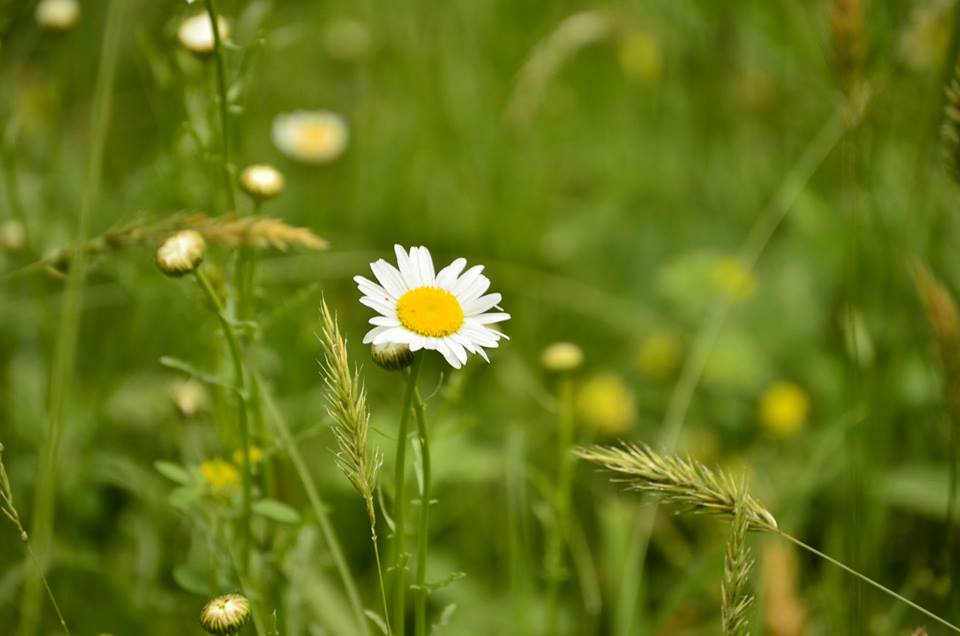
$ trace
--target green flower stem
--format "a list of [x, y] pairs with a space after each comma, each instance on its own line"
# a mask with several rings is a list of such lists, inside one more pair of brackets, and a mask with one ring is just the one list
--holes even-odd
[[219, 98], [219, 107], [221, 124], [222, 160], [222, 169], [228, 206], [231, 210], [236, 211], [236, 204], [230, 167], [228, 106], [222, 41], [219, 28], [218, 15], [214, 0], [205, 0], [206, 10], [211, 21], [215, 44], [215, 54], [217, 86]]
[[416, 583], [415, 616], [415, 636], [426, 636], [427, 631], [426, 610], [426, 603], [428, 592], [426, 581], [426, 575], [429, 533], [429, 523], [431, 503], [431, 487], [432, 473], [427, 424], [424, 403], [418, 391], [414, 386], [414, 405], [418, 429], [418, 435], [421, 454], [422, 484], [420, 496], [420, 513], [418, 527], [418, 541]]
[[406, 554], [403, 549], [405, 529], [405, 466], [408, 425], [417, 381], [422, 363], [423, 355], [416, 355], [409, 371], [406, 375], [407, 383], [404, 395], [399, 429], [397, 436], [397, 444], [395, 460], [395, 493], [393, 505], [394, 532], [393, 551], [394, 583], [394, 608], [393, 615], [395, 636], [403, 636], [405, 629], [406, 585], [405, 580]]
[[547, 606], [548, 633], [556, 633], [559, 616], [559, 588], [565, 578], [564, 563], [564, 539], [567, 532], [574, 463], [574, 457], [571, 452], [574, 438], [573, 395], [573, 380], [568, 374], [560, 379], [558, 389], [558, 401], [560, 412], [557, 446], [557, 481], [553, 504], [555, 519], [548, 542], [546, 560], [546, 565], [548, 581]]
[[[83, 289], [86, 266], [86, 253], [80, 248], [74, 252], [64, 291], [49, 383], [48, 428], [43, 450], [39, 453], [39, 468], [34, 496], [31, 535], [36, 554], [35, 560], [42, 575], [49, 563], [54, 529], [57, 477], [60, 444], [65, 420], [66, 406], [75, 372], [77, 339], [83, 302]], [[111, 119], [114, 80], [118, 63], [123, 19], [128, 3], [116, 0], [109, 4], [101, 48], [92, 106], [90, 152], [87, 163], [87, 173], [76, 221], [75, 245], [83, 245], [86, 240], [88, 220], [91, 212], [98, 203], [108, 129]], [[33, 636], [36, 632], [40, 614], [42, 576], [27, 577], [22, 593], [17, 630], [18, 636]]]
[[269, 418], [273, 423], [277, 434], [295, 469], [310, 503], [324, 539], [337, 569], [353, 610], [360, 634], [369, 635], [369, 630], [358, 591], [333, 527], [330, 522], [326, 507], [320, 497], [307, 465], [285, 420], [259, 375], [254, 375], [254, 381], [263, 400], [263, 404]]
[[383, 617], [387, 632], [387, 636], [391, 636], [392, 632], [390, 625], [388, 603], [379, 548], [379, 543], [376, 531], [376, 514], [372, 495], [365, 498], [365, 503], [370, 525], [371, 536], [377, 571], [379, 587], [384, 615]]
[[247, 416], [249, 398], [242, 354], [238, 340], [233, 328], [225, 315], [222, 303], [206, 277], [198, 268], [194, 274], [200, 286], [215, 309], [228, 343], [234, 367], [235, 379], [235, 388], [237, 395], [237, 417], [240, 435], [243, 460], [242, 471], [243, 484], [240, 573], [245, 576], [249, 569], [251, 548], [251, 511], [252, 485], [249, 434]]

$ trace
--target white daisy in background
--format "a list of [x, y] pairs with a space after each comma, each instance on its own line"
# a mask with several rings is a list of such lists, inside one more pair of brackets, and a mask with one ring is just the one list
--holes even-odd
[[[185, 19], [180, 25], [178, 32], [178, 38], [181, 45], [190, 52], [200, 56], [211, 55], [215, 49], [215, 38], [212, 21], [207, 13], [203, 11]], [[222, 41], [227, 39], [230, 33], [229, 24], [225, 18], [218, 16], [218, 24], [219, 34]]]
[[354, 278], [363, 295], [360, 302], [381, 314], [369, 320], [375, 326], [365, 336], [363, 342], [377, 345], [388, 343], [408, 345], [411, 351], [425, 349], [439, 351], [451, 366], [459, 368], [466, 363], [468, 352], [477, 354], [489, 362], [484, 348], [497, 348], [499, 339], [508, 337], [489, 326], [511, 318], [508, 313], [488, 311], [497, 307], [502, 298], [500, 293], [485, 294], [490, 285], [489, 279], [482, 275], [483, 265], [478, 265], [464, 271], [467, 261], [460, 257], [436, 273], [431, 256], [426, 247], [411, 247], [409, 253], [402, 247], [395, 245], [398, 268], [382, 259], [369, 265], [379, 284], [360, 276]]
[[291, 113], [277, 115], [273, 121], [272, 134], [274, 143], [281, 152], [292, 159], [306, 163], [315, 164], [329, 163], [339, 157], [346, 148], [349, 138], [348, 128], [344, 118], [335, 113], [326, 111], [296, 111]]

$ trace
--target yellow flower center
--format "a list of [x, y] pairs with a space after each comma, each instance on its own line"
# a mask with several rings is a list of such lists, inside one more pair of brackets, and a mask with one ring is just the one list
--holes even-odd
[[326, 150], [333, 141], [333, 132], [330, 125], [325, 122], [311, 122], [303, 124], [297, 135], [296, 144], [298, 148], [303, 152], [317, 152]]
[[432, 287], [419, 287], [404, 294], [397, 303], [397, 315], [402, 325], [417, 334], [428, 337], [444, 337], [455, 333], [463, 324], [464, 314], [459, 302], [454, 295], [445, 290]]

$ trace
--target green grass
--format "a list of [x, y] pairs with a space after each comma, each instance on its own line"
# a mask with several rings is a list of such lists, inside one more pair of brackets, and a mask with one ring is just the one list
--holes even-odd
[[[393, 244], [429, 246], [439, 267], [459, 256], [483, 264], [512, 319], [503, 325], [511, 341], [455, 372], [435, 353], [422, 358], [419, 392], [429, 431], [429, 535], [420, 530], [422, 455], [417, 444], [406, 448], [406, 584], [427, 582], [425, 619], [440, 634], [716, 634], [721, 630], [720, 591], [728, 523], [657, 509], [585, 465], [565, 466], [557, 451], [572, 407], [574, 444], [633, 440], [747, 477], [750, 493], [770, 509], [786, 532], [957, 624], [954, 461], [951, 381], [914, 284], [911, 266], [918, 259], [954, 294], [960, 285], [958, 189], [939, 133], [957, 15], [942, 13], [929, 64], [913, 68], [903, 56], [930, 44], [904, 38], [917, 3], [866, 2], [861, 79], [871, 88], [861, 120], [847, 119], [830, 28], [830, 2], [555, 3], [461, 0], [439, 3], [218, 1], [215, 9], [230, 20], [220, 91], [216, 57], [198, 59], [177, 47], [176, 26], [204, 3], [85, 2], [77, 28], [62, 34], [38, 29], [32, 0], [0, 0], [0, 443], [18, 512], [72, 634], [198, 633], [197, 612], [213, 594], [242, 590], [252, 597], [256, 619], [244, 634], [355, 634], [354, 580], [362, 608], [380, 614], [383, 607], [365, 506], [337, 466], [336, 443], [318, 364], [321, 293], [335, 315], [367, 392], [370, 446], [386, 458], [374, 498], [391, 614], [397, 578], [391, 553], [397, 434], [404, 396], [402, 376], [376, 367], [361, 341], [372, 312], [359, 304], [353, 277], [378, 258], [393, 259]], [[251, 163], [272, 163], [286, 175], [286, 191], [261, 211], [330, 240], [329, 250], [237, 251], [210, 244], [203, 268], [239, 341], [252, 443], [268, 458], [254, 473], [252, 531], [250, 569], [243, 577], [242, 495], [211, 496], [197, 467], [241, 449], [232, 359], [218, 317], [193, 278], [167, 279], [153, 265], [155, 241], [83, 252], [56, 276], [53, 254], [127, 224], [159, 225], [177, 213], [196, 212], [253, 214], [255, 205], [223, 180]], [[800, 550], [793, 587], [811, 633], [906, 634], [929, 619]], [[14, 525], [0, 525], [0, 628], [23, 636], [57, 633], [58, 619]], [[347, 151], [328, 166], [306, 166], [286, 158], [270, 141], [273, 116], [299, 109], [329, 109], [345, 116], [351, 131]], [[757, 421], [761, 395], [778, 379], [792, 380], [809, 396], [810, 413], [795, 435], [780, 438]], [[610, 435], [579, 389], [606, 370], [619, 374], [636, 401], [628, 426]], [[748, 590], [751, 633], [781, 636], [769, 626], [777, 607], [765, 559], [768, 538], [746, 537], [757, 563]], [[168, 393], [185, 369], [208, 381], [209, 406], [193, 418], [180, 417]], [[566, 385], [539, 366], [544, 346], [570, 340], [585, 351], [585, 364]], [[364, 26], [370, 46], [350, 57], [334, 41], [346, 18]], [[722, 292], [729, 262], [740, 262], [756, 289], [736, 299]], [[653, 336], [671, 337], [678, 353], [653, 369], [642, 353]], [[624, 61], [622, 46], [633, 37], [651, 57]], [[406, 630], [413, 634], [419, 589], [408, 593]], [[26, 241], [14, 250], [7, 232], [20, 221]]]

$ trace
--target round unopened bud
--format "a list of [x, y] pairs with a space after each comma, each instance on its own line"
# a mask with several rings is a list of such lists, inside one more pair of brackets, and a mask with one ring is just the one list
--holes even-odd
[[412, 352], [407, 344], [384, 343], [371, 345], [371, 356], [376, 364], [386, 370], [391, 371], [400, 370], [410, 365], [414, 360], [414, 352]]
[[22, 541], [22, 542], [27, 543], [29, 540], [29, 536], [27, 532], [26, 531], [22, 531], [20, 537]]
[[216, 598], [208, 602], [202, 609], [200, 615], [200, 623], [203, 629], [211, 634], [231, 634], [241, 629], [249, 619], [251, 611], [250, 604], [247, 598], [238, 594], [228, 594]]
[[[214, 52], [216, 45], [213, 23], [207, 12], [193, 15], [182, 22], [177, 33], [180, 44], [188, 51], [199, 56], [208, 56]], [[221, 42], [229, 37], [230, 30], [228, 22], [222, 16], [218, 16], [217, 24]]]
[[183, 230], [170, 237], [158, 248], [155, 259], [158, 267], [163, 273], [169, 276], [178, 277], [192, 272], [199, 266], [203, 259], [205, 251], [205, 242], [203, 237], [199, 232], [192, 230]]
[[37, 4], [34, 15], [35, 20], [42, 29], [49, 31], [64, 32], [70, 30], [76, 23], [79, 17], [80, 8], [77, 0], [42, 0]]
[[272, 166], [264, 164], [257, 164], [246, 167], [242, 172], [239, 179], [241, 187], [251, 198], [262, 201], [275, 197], [283, 191], [285, 183], [282, 173]]
[[545, 369], [551, 372], [558, 373], [563, 373], [570, 372], [581, 366], [584, 357], [582, 349], [578, 345], [568, 342], [558, 342], [550, 345], [544, 350], [541, 356], [541, 362]]

